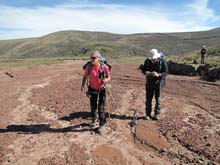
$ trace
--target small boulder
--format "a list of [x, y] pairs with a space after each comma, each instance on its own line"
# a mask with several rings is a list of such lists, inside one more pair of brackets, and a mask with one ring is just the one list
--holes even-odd
[[210, 68], [207, 75], [206, 74], [205, 79], [210, 80], [208, 81], [213, 81], [220, 80], [220, 67], [216, 67], [214, 68]]

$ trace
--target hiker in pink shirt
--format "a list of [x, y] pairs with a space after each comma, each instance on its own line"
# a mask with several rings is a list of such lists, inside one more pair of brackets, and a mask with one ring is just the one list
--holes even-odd
[[105, 106], [106, 96], [106, 91], [105, 87], [106, 85], [110, 80], [110, 74], [109, 69], [107, 65], [103, 63], [100, 63], [101, 55], [98, 51], [96, 51], [91, 54], [91, 61], [86, 67], [84, 75], [82, 81], [82, 85], [81, 90], [85, 92], [85, 88], [86, 80], [88, 80], [88, 90], [87, 94], [90, 98], [91, 115], [92, 119], [92, 124], [94, 127], [97, 119], [97, 106], [98, 108], [99, 120], [99, 124], [100, 126], [98, 130], [99, 134], [100, 133], [104, 132], [106, 120], [104, 106]]

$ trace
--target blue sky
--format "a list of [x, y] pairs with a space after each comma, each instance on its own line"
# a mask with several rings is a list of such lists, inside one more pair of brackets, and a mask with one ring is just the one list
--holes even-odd
[[172, 0], [168, 1], [164, 0], [138, 0], [134, 1], [128, 0], [80, 0], [4, 0], [0, 0], [0, 39], [10, 39], [42, 36], [54, 32], [64, 30], [102, 31], [121, 34], [142, 33], [165, 32], [182, 32], [206, 30], [214, 28], [220, 27], [220, 0]]

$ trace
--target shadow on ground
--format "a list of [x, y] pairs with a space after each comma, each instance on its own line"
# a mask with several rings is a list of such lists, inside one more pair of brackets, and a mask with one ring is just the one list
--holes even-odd
[[[75, 113], [71, 113], [69, 116], [65, 116], [58, 119], [60, 120], [64, 120], [69, 121], [80, 118], [84, 119], [88, 119], [91, 118], [90, 112], [73, 112]], [[123, 120], [132, 120], [133, 118], [133, 116], [122, 115], [114, 114], [113, 114], [106, 112], [106, 118], [116, 119]], [[139, 117], [136, 119], [143, 119], [143, 117]]]
[[92, 131], [96, 132], [97, 129], [91, 128], [89, 123], [81, 123], [76, 125], [63, 128], [51, 128], [50, 124], [39, 124], [33, 125], [35, 124], [27, 125], [10, 125], [5, 128], [1, 128], [0, 131], [0, 133], [4, 133], [13, 132], [29, 134], [36, 134], [44, 132], [53, 133], [58, 133], [75, 132], [81, 132]]
[[[97, 128], [92, 128], [90, 124], [91, 123], [80, 123], [82, 124], [78, 124], [71, 126], [63, 128], [52, 128], [50, 124], [38, 124], [22, 125], [24, 124], [18, 125], [9, 125], [5, 128], [0, 128], [0, 133], [16, 132], [20, 134], [22, 133], [29, 134], [36, 134], [44, 132], [53, 133], [57, 133], [76, 132], [85, 132], [92, 131], [97, 132]], [[64, 120], [69, 121], [80, 118], [85, 119], [89, 119], [90, 117], [90, 113], [88, 112], [73, 112], [75, 113], [71, 113], [69, 116], [65, 116], [58, 119], [59, 120]], [[115, 119], [124, 120], [128, 120], [132, 121], [133, 120], [133, 116], [129, 116], [123, 115], [114, 114], [106, 113], [106, 117], [108, 118]], [[144, 118], [142, 117], [138, 117], [137, 120], [142, 119]]]

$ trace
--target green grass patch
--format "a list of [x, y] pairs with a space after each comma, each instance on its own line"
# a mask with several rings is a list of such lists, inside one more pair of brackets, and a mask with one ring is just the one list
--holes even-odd
[[[8, 59], [4, 58], [5, 59], [0, 59], [0, 68], [2, 69], [6, 68], [25, 67], [30, 67], [42, 65], [46, 65], [62, 63], [67, 60], [83, 60], [87, 61], [90, 60], [90, 56], [86, 56], [80, 55], [78, 56], [73, 57], [69, 57], [43, 58], [21, 58], [17, 59], [13, 58]], [[124, 57], [122, 56], [112, 57], [107, 56], [105, 57], [110, 64], [114, 62], [125, 63], [138, 63], [136, 64], [144, 63], [144, 61], [146, 58], [142, 56], [134, 56]]]
[[[87, 56], [83, 55], [79, 55], [77, 56], [54, 57], [52, 58], [21, 58], [17, 59], [13, 58], [7, 59], [6, 58], [0, 59], [0, 67], [1, 69], [6, 68], [25, 67], [29, 67], [42, 65], [46, 65], [62, 63], [67, 60], [83, 60], [87, 61], [90, 60], [90, 56], [88, 54]], [[166, 61], [172, 60], [172, 61], [185, 64], [194, 64], [195, 59], [199, 64], [200, 62], [200, 54], [196, 53], [190, 53], [182, 55], [176, 56], [178, 55], [173, 55], [165, 56]], [[122, 56], [118, 55], [118, 56], [111, 57], [113, 56], [105, 56], [109, 64], [110, 64], [114, 62], [123, 63], [130, 63], [143, 64], [146, 58], [145, 56]], [[208, 55], [207, 54], [205, 62], [213, 66], [220, 66], [220, 56], [214, 56]]]
[[139, 64], [144, 63], [144, 62], [146, 58], [147, 57], [141, 56], [132, 56], [126, 57], [118, 56], [120, 57], [115, 57], [110, 59], [110, 61], [114, 61], [122, 63], [135, 63]]
[[68, 57], [50, 58], [32, 58], [14, 59], [0, 59], [0, 69], [7, 68], [24, 67], [29, 67], [43, 65], [48, 65], [53, 64], [62, 63], [66, 60], [87, 60], [90, 58], [83, 56], [79, 56], [75, 57]]

